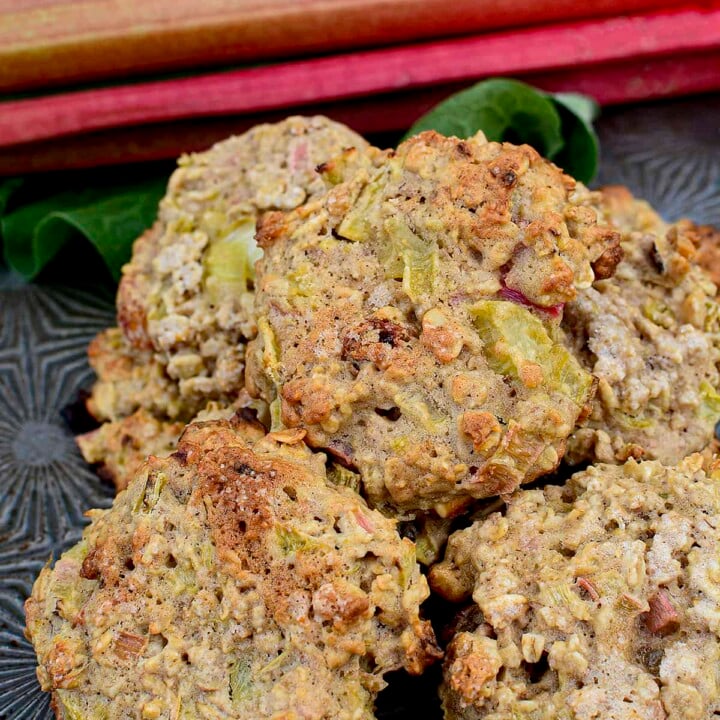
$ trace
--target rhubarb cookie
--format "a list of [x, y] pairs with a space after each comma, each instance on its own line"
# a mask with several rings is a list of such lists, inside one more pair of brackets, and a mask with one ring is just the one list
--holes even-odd
[[431, 509], [444, 516], [457, 511], [468, 500], [504, 493], [557, 467], [568, 437], [593, 393], [593, 378], [562, 345], [556, 328], [564, 306], [597, 278], [610, 274], [619, 258], [617, 233], [597, 223], [597, 211], [583, 205], [574, 182], [529, 147], [488, 142], [480, 135], [465, 141], [428, 132], [402, 143], [396, 151], [351, 152], [322, 168], [333, 188], [324, 196], [290, 213], [265, 214], [257, 234], [265, 255], [258, 265], [256, 304], [259, 333], [248, 352], [248, 389], [271, 402], [276, 426], [305, 429], [310, 446], [326, 450], [347, 466], [359, 470], [370, 502], [409, 512]]
[[432, 589], [455, 602], [469, 602], [447, 651], [441, 692], [446, 720], [555, 720], [559, 718], [623, 720], [709, 720], [720, 714], [720, 695], [716, 669], [720, 660], [720, 595], [718, 582], [720, 547], [720, 473], [715, 466], [704, 472], [702, 456], [695, 454], [676, 467], [631, 460], [623, 466], [599, 465], [573, 476], [566, 485], [519, 491], [507, 499], [507, 508], [451, 536], [444, 560], [430, 571]]
[[222, 421], [189, 425], [174, 455], [165, 459], [151, 458], [109, 511], [93, 511], [82, 541], [41, 573], [26, 604], [27, 634], [38, 654], [40, 686], [51, 693], [58, 718], [122, 720], [129, 718], [257, 718], [321, 720], [371, 720], [375, 695], [384, 686], [383, 673], [401, 668], [417, 674], [439, 654], [430, 624], [420, 618], [419, 607], [429, 591], [415, 561], [414, 544], [398, 535], [393, 521], [372, 510], [352, 490], [327, 484], [324, 458], [307, 450], [298, 431], [259, 438], [255, 429]]
[[319, 116], [310, 118], [293, 117], [276, 124], [258, 125], [245, 134], [222, 141], [208, 151], [181, 158], [158, 210], [158, 229], [142, 237], [135, 248], [133, 260], [125, 267], [118, 295], [118, 320], [129, 342], [138, 349], [151, 349], [160, 354], [169, 376], [176, 381], [183, 397], [201, 396], [205, 401], [235, 392], [242, 384], [244, 341], [256, 334], [252, 302], [254, 263], [260, 253], [254, 242], [255, 224], [259, 214], [268, 210], [289, 210], [324, 192], [325, 186], [315, 167], [350, 147], [365, 148], [365, 140], [344, 126]]
[[600, 195], [600, 206], [608, 220], [621, 229], [624, 257], [611, 278], [601, 280], [579, 293], [576, 299], [566, 305], [563, 324], [571, 348], [584, 367], [598, 378], [598, 389], [586, 427], [575, 432], [569, 443], [568, 459], [573, 462], [583, 461], [622, 462], [629, 457], [658, 459], [672, 465], [687, 455], [704, 448], [712, 438], [715, 424], [720, 420], [720, 376], [717, 371], [720, 360], [720, 310], [713, 281], [697, 261], [698, 230], [687, 221], [667, 226], [646, 204], [615, 188]]
[[[229, 406], [244, 386], [245, 342], [257, 332], [253, 310], [254, 263], [261, 253], [254, 241], [256, 218], [266, 210], [288, 210], [325, 191], [325, 185], [315, 166], [350, 147], [366, 148], [367, 142], [344, 126], [319, 116], [309, 118], [293, 117], [276, 124], [259, 125], [243, 135], [220, 142], [207, 151], [182, 157], [161, 202], [156, 223], [135, 242], [131, 262], [124, 267], [117, 300], [119, 327], [103, 332], [91, 345], [88, 357], [98, 377], [87, 406], [94, 418], [112, 423], [102, 433], [107, 442], [95, 443], [91, 460], [118, 469], [124, 462], [114, 452], [131, 429], [139, 459], [166, 441], [177, 423], [187, 423], [212, 400]], [[143, 449], [141, 437], [149, 438]]]

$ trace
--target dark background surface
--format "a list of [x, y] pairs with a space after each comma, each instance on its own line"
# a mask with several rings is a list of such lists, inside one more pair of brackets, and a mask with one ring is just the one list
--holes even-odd
[[[0, 269], [0, 719], [26, 720], [52, 718], [48, 697], [40, 691], [35, 678], [35, 654], [23, 635], [23, 603], [41, 566], [80, 539], [86, 508], [109, 506], [113, 493], [82, 460], [62, 411], [77, 400], [79, 391], [93, 382], [84, 352], [91, 337], [114, 321], [113, 294], [98, 264], [80, 248], [72, 248], [39, 283], [27, 285]], [[637, 195], [646, 198], [670, 221], [687, 216], [698, 222], [720, 224], [720, 96], [707, 96], [606, 110], [598, 122], [602, 153], [600, 174], [595, 184], [624, 183]], [[423, 678], [409, 678], [401, 673], [393, 674], [378, 703], [378, 717], [384, 720], [439, 719], [440, 711], [435, 697], [438, 669]], [[372, 138], [380, 144], [390, 144], [395, 137]]]

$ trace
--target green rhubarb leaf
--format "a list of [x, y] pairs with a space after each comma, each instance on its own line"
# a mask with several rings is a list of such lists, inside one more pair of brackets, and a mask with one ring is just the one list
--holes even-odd
[[9, 266], [28, 279], [34, 278], [54, 258], [64, 245], [79, 238], [85, 240], [100, 254], [115, 280], [119, 279], [122, 265], [130, 259], [133, 240], [151, 225], [156, 216], [158, 203], [165, 191], [166, 179], [162, 178], [124, 186], [91, 188], [81, 191], [65, 191], [22, 206], [3, 216], [0, 222], [4, 244], [4, 255]]
[[422, 131], [433, 129], [445, 135], [468, 138], [482, 130], [489, 140], [529, 144], [572, 176], [585, 183], [592, 180], [597, 170], [599, 146], [592, 124], [598, 113], [598, 105], [591, 98], [575, 93], [548, 94], [519, 81], [507, 79], [489, 79], [481, 82], [446, 99], [414, 123], [404, 138], [410, 137]]
[[552, 157], [553, 161], [566, 172], [586, 184], [592, 181], [597, 173], [599, 158], [599, 141], [592, 124], [599, 114], [599, 107], [595, 101], [583, 95], [571, 93], [560, 93], [550, 96], [558, 109], [561, 118], [564, 147]]
[[419, 119], [411, 128], [405, 137], [409, 137], [425, 130], [433, 129], [447, 136], [470, 138], [481, 129], [489, 140], [530, 144], [547, 157], [551, 157], [562, 148], [561, 121], [555, 106], [545, 94], [519, 81], [507, 79], [489, 79], [481, 82], [448, 98]]

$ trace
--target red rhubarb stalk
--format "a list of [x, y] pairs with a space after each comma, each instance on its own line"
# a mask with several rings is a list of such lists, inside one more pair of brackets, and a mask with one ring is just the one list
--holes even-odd
[[431, 85], [470, 82], [486, 76], [523, 74], [580, 68], [600, 63], [637, 61], [720, 48], [720, 0], [702, 7], [655, 14], [577, 22], [418, 45], [363, 52], [182, 79], [91, 90], [0, 104], [0, 147], [101, 130], [204, 116], [249, 114], [427, 87]]

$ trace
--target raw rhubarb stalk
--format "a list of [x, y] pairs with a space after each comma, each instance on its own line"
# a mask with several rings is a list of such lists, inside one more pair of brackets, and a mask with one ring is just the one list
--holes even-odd
[[515, 75], [562, 69], [573, 72], [580, 68], [601, 63], [637, 62], [689, 53], [720, 49], [720, 1], [710, 8], [680, 10], [661, 14], [588, 21], [343, 55], [196, 77], [99, 89], [0, 104], [0, 147], [50, 138], [127, 126], [207, 116], [252, 114], [444, 84], [467, 82], [494, 75]]
[[444, 0], [202, 0], [128, 0], [121, 2], [99, 0], [0, 0], [0, 90], [15, 90], [153, 71], [244, 62], [398, 42], [582, 17], [599, 17], [679, 4], [670, 0], [598, 0], [584, 4], [571, 0], [455, 0], [449, 3]]
[[[0, 176], [43, 171], [128, 163], [176, 157], [183, 152], [205, 149], [215, 142], [231, 134], [242, 132], [258, 122], [273, 122], [293, 113], [322, 113], [349, 125], [362, 134], [390, 131], [401, 133], [420, 116], [451, 93], [468, 85], [455, 83], [419, 89], [406, 93], [387, 94], [315, 105], [295, 103], [268, 113], [246, 114], [241, 111], [224, 115], [213, 112], [212, 104], [208, 104], [206, 116], [188, 120], [171, 116], [165, 122], [106, 129], [101, 132], [85, 132], [81, 123], [76, 133], [61, 136], [50, 122], [45, 139], [35, 142], [16, 143], [5, 134], [7, 127], [0, 129]], [[526, 81], [540, 88], [554, 92], [584, 92], [606, 105], [720, 90], [720, 50], [709, 53], [630, 61], [626, 63], [586, 67], [525, 76]], [[57, 96], [45, 109], [52, 119], [66, 109], [65, 96]], [[24, 103], [14, 103], [14, 120], [19, 124], [30, 122]], [[5, 119], [0, 112], [0, 126]]]

